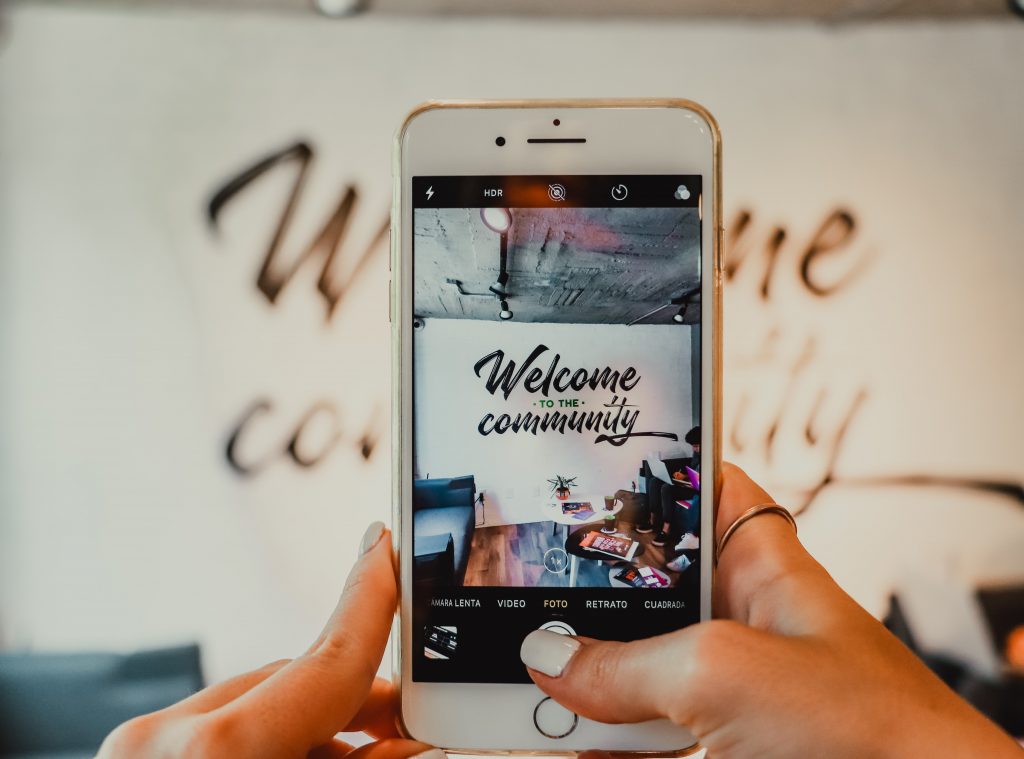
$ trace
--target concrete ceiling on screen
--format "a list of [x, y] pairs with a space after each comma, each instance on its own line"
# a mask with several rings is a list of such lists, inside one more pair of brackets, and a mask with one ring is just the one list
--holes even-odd
[[547, 0], [397, 0], [133, 0], [120, 4], [135, 6], [192, 6], [299, 12], [310, 12], [319, 5], [329, 14], [344, 15], [352, 10], [379, 13], [484, 16], [488, 15], [548, 17], [581, 17], [604, 16], [628, 17], [731, 18], [762, 20], [789, 19], [813, 19], [830, 22], [920, 18], [999, 16], [1009, 15], [1009, 3], [1005, 0], [634, 0], [562, 0], [557, 4]]
[[[670, 324], [680, 307], [679, 302], [686, 295], [685, 323], [695, 323], [699, 316], [699, 219], [695, 208], [540, 208], [514, 210], [509, 234], [507, 300], [517, 322], [628, 324], [632, 322]], [[483, 224], [479, 209], [417, 209], [414, 220], [415, 272], [415, 314], [422, 318], [498, 319], [500, 300], [488, 290], [496, 283], [500, 270], [500, 236]]]

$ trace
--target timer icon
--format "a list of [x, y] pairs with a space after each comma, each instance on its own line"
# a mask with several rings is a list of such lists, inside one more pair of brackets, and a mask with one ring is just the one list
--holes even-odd
[[614, 200], [621, 201], [627, 197], [628, 193], [628, 189], [626, 185], [619, 183], [621, 184], [614, 185], [611, 189], [611, 195]]

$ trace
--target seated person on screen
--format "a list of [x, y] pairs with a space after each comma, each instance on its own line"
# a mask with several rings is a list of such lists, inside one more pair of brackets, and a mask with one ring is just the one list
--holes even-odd
[[[656, 478], [651, 478], [649, 486], [652, 490], [652, 502], [657, 510], [652, 516], [656, 525], [660, 522], [661, 527], [651, 543], [656, 546], [664, 546], [673, 535], [684, 538], [688, 533], [699, 537], [699, 493], [694, 494], [694, 490], [683, 468], [688, 467], [699, 473], [700, 469], [700, 427], [696, 426], [687, 433], [684, 439], [693, 448], [693, 455], [672, 474], [673, 479], [678, 480], [679, 485], [665, 483]], [[686, 507], [680, 506], [680, 502], [690, 504]]]

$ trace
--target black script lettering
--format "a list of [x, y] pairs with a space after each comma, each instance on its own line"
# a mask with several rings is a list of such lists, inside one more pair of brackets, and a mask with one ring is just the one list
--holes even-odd
[[524, 382], [524, 386], [528, 392], [535, 393], [541, 390], [540, 384], [544, 376], [544, 372], [540, 369], [536, 367], [532, 369]]
[[239, 448], [243, 433], [257, 417], [264, 416], [272, 410], [272, 404], [267, 400], [259, 400], [250, 405], [243, 413], [240, 419], [230, 434], [225, 449], [225, 455], [228, 465], [238, 474], [245, 476], [253, 475], [267, 466], [273, 459], [275, 455], [266, 455], [260, 459], [247, 462], [243, 462], [239, 455]]
[[208, 203], [207, 210], [208, 222], [214, 229], [218, 227], [222, 211], [240, 192], [278, 165], [293, 162], [299, 163], [296, 177], [271, 239], [257, 279], [257, 288], [273, 305], [287, 284], [307, 262], [319, 257], [324, 258], [317, 286], [327, 305], [326, 320], [330, 319], [347, 292], [365, 271], [374, 254], [382, 252], [388, 229], [387, 219], [352, 263], [346, 266], [344, 275], [340, 274], [335, 260], [358, 200], [357, 190], [351, 186], [346, 186], [339, 202], [318, 234], [290, 265], [281, 266], [279, 261], [282, 243], [288, 232], [314, 157], [313, 149], [305, 142], [297, 142], [259, 160], [229, 179], [218, 188]]
[[612, 435], [601, 434], [595, 438], [594, 443], [607, 442], [616, 447], [623, 445], [629, 439], [635, 437], [658, 437], [678, 441], [678, 435], [674, 433], [653, 431], [643, 432], [635, 432], [633, 429], [640, 412], [624, 412], [625, 407], [633, 407], [627, 404], [627, 400], [624, 396], [620, 402], [616, 395], [610, 403], [604, 404], [606, 408], [618, 408], [614, 424], [608, 425], [611, 430], [619, 425], [619, 418], [622, 417], [622, 426], [626, 427], [626, 432]]
[[740, 210], [732, 223], [726, 225], [727, 234], [725, 242], [725, 249], [726, 253], [723, 271], [726, 281], [731, 281], [750, 252], [746, 242], [748, 238], [746, 232], [752, 221], [752, 214], [746, 210]]
[[[324, 401], [319, 401], [313, 405], [299, 421], [295, 431], [288, 443], [286, 450], [288, 454], [296, 464], [304, 468], [310, 468], [319, 463], [338, 443], [342, 437], [338, 422], [337, 412], [333, 405]], [[318, 452], [302, 452], [300, 443], [304, 432], [314, 421], [318, 417], [324, 417], [331, 423], [332, 431]]]
[[636, 371], [634, 367], [630, 366], [623, 371], [619, 385], [622, 390], [629, 391], [633, 390], [641, 378], [641, 377]]
[[[853, 213], [843, 208], [838, 208], [827, 213], [807, 245], [795, 262], [798, 281], [808, 293], [820, 297], [832, 294], [848, 284], [860, 273], [870, 258], [866, 253], [857, 254], [849, 245], [854, 238], [857, 225]], [[742, 208], [727, 227], [728, 233], [725, 246], [726, 256], [723, 273], [726, 281], [731, 283], [742, 268], [759, 253], [764, 259], [764, 268], [758, 289], [759, 298], [768, 301], [771, 297], [778, 267], [784, 257], [783, 248], [791, 236], [784, 225], [772, 226], [763, 238], [760, 251], [753, 251], [753, 213]], [[840, 274], [834, 276], [832, 282], [826, 282], [815, 264], [828, 257], [838, 255], [847, 250], [849, 256], [853, 256]]]
[[612, 402], [604, 404], [605, 411], [551, 411], [536, 413], [531, 411], [514, 415], [488, 413], [478, 423], [478, 433], [485, 437], [493, 433], [499, 434], [524, 432], [535, 436], [542, 432], [556, 432], [563, 435], [568, 431], [581, 434], [587, 431], [600, 433], [594, 439], [595, 444], [605, 442], [617, 447], [622, 445], [632, 437], [662, 437], [678, 441], [677, 434], [665, 432], [635, 432], [634, 428], [640, 412], [623, 397], [620, 402], [618, 396], [613, 396]]
[[[340, 416], [335, 406], [327, 401], [317, 401], [297, 420], [290, 435], [277, 447], [272, 446], [261, 455], [247, 461], [241, 452], [245, 440], [260, 419], [270, 417], [275, 409], [270, 399], [259, 399], [250, 405], [243, 413], [230, 432], [225, 449], [226, 461], [233, 471], [242, 476], [253, 476], [265, 469], [278, 458], [286, 457], [299, 467], [312, 468], [323, 462], [346, 438], [340, 422]], [[366, 461], [372, 456], [380, 437], [376, 416], [352, 442], [362, 458]], [[303, 442], [319, 418], [331, 424], [331, 430], [316, 451], [304, 450]]]
[[571, 372], [568, 368], [564, 367], [558, 371], [553, 380], [553, 384], [556, 392], [565, 392], [569, 387], [568, 382], [565, 378], [569, 376]]
[[503, 350], [498, 349], [478, 360], [474, 366], [474, 371], [477, 377], [481, 376], [482, 369], [490, 362], [494, 362], [491, 372], [485, 383], [486, 390], [492, 395], [500, 388], [503, 396], [506, 400], [519, 382], [522, 376], [537, 357], [549, 349], [541, 344], [535, 348], [521, 368], [516, 373], [514, 361], [510, 361], [502, 368], [505, 354]]
[[827, 216], [814, 235], [801, 260], [800, 269], [801, 280], [810, 292], [818, 296], [828, 296], [847, 284], [859, 273], [860, 266], [855, 263], [846, 272], [830, 285], [821, 282], [814, 275], [814, 262], [821, 257], [842, 251], [853, 237], [856, 226], [853, 216], [843, 209], [837, 209]]
[[562, 356], [556, 352], [545, 374], [539, 367], [530, 368], [538, 357], [549, 349], [540, 343], [517, 370], [515, 361], [506, 360], [504, 350], [498, 349], [484, 356], [474, 364], [474, 372], [478, 378], [486, 365], [492, 364], [485, 386], [488, 392], [493, 395], [500, 389], [506, 401], [521, 380], [526, 391], [530, 393], [540, 393], [549, 398], [552, 384], [557, 392], [563, 392], [568, 388], [579, 391], [587, 387], [593, 390], [606, 389], [614, 393], [621, 389], [628, 391], [636, 387], [641, 377], [632, 365], [621, 372], [610, 367], [591, 370], [581, 368], [573, 372], [569, 381], [565, 381], [571, 370], [565, 367], [558, 368]]

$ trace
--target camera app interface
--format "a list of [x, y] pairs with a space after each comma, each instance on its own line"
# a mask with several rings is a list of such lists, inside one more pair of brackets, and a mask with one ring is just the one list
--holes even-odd
[[517, 651], [524, 637], [534, 629], [629, 641], [674, 630], [699, 620], [701, 528], [700, 371], [701, 177], [692, 175], [614, 176], [414, 177], [413, 182], [413, 430], [412, 483], [414, 680], [434, 682], [530, 683]]

